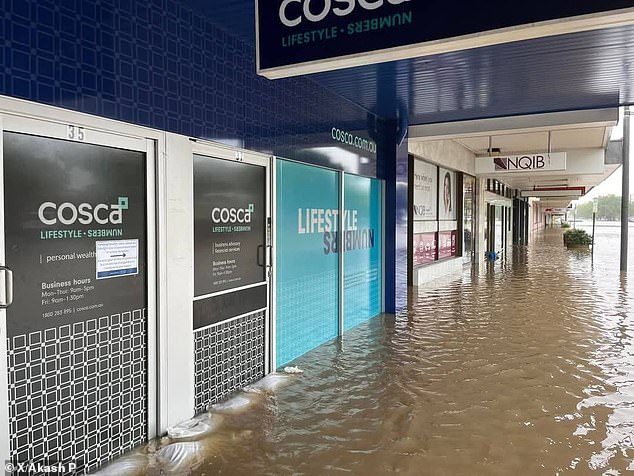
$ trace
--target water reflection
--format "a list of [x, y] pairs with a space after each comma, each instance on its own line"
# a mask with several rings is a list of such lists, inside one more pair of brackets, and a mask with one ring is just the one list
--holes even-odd
[[313, 475], [344, 473], [371, 475], [398, 473], [409, 475], [510, 474], [617, 474], [634, 469], [634, 325], [632, 321], [632, 280], [618, 274], [618, 232], [598, 229], [593, 263], [590, 253], [564, 250], [560, 230], [548, 231], [530, 246], [519, 249], [505, 261], [436, 288], [424, 288], [410, 297], [410, 311], [400, 319], [388, 315], [356, 328], [341, 339], [326, 344], [293, 362], [306, 372], [292, 384], [264, 395], [246, 411], [226, 416], [222, 428], [201, 440], [205, 449], [204, 461], [187, 468], [187, 473], [198, 475], [308, 474]]

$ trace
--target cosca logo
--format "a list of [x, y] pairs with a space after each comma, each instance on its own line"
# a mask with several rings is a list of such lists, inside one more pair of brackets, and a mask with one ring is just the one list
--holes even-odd
[[[385, 4], [398, 5], [411, 0], [377, 0], [373, 1], [363, 0], [323, 0], [323, 7], [320, 8], [322, 1], [315, 2], [312, 0], [283, 0], [280, 6], [279, 13], [279, 18], [282, 23], [289, 28], [300, 25], [304, 17], [311, 22], [316, 23], [321, 21], [328, 16], [331, 11], [337, 16], [342, 17], [349, 15], [356, 9], [357, 5], [366, 10], [375, 10], [381, 7]], [[301, 4], [301, 9], [289, 7], [293, 3]], [[319, 5], [315, 8], [311, 8], [311, 2]]]
[[65, 202], [59, 205], [53, 202], [45, 202], [40, 205], [38, 212], [38, 219], [45, 225], [51, 226], [60, 223], [66, 225], [72, 225], [78, 222], [84, 225], [88, 225], [94, 222], [102, 225], [109, 224], [122, 224], [122, 211], [129, 208], [128, 197], [118, 197], [118, 203], [109, 205], [103, 203], [95, 205], [84, 203], [77, 205], [69, 202]]
[[247, 208], [219, 208], [217, 207], [212, 210], [211, 217], [212, 222], [216, 224], [241, 223], [250, 223], [254, 209], [254, 204], [249, 204]]

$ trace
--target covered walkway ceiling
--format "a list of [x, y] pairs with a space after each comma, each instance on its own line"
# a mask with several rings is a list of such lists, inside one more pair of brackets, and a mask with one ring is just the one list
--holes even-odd
[[[407, 119], [410, 125], [548, 112], [610, 107], [634, 103], [634, 25], [626, 26], [511, 43], [414, 59], [310, 75], [314, 80], [351, 101], [384, 118]], [[254, 0], [181, 0], [197, 11], [204, 13], [214, 23], [255, 47]]]
[[[411, 126], [409, 141], [413, 143], [432, 140], [452, 140], [470, 151], [477, 157], [501, 156], [550, 152], [567, 152], [567, 170], [563, 171], [486, 174], [480, 177], [494, 178], [513, 188], [524, 192], [527, 197], [541, 195], [540, 201], [548, 208], [564, 208], [581, 193], [586, 193], [602, 182], [621, 165], [605, 159], [604, 151], [608, 146], [612, 130], [618, 120], [618, 109], [607, 109], [565, 112], [503, 118]], [[596, 166], [589, 167], [588, 161]], [[571, 195], [566, 195], [566, 190], [570, 191]]]

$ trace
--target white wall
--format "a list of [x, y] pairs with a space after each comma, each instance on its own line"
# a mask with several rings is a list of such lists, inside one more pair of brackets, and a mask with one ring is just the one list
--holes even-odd
[[533, 198], [529, 198], [529, 242], [531, 238], [530, 235], [544, 228], [544, 214], [542, 208], [538, 199]]
[[433, 281], [438, 283], [438, 281], [444, 282], [449, 281], [454, 277], [460, 275], [463, 270], [463, 265], [462, 258], [457, 258], [453, 259], [447, 259], [435, 262], [435, 263], [426, 265], [418, 269], [414, 270], [413, 282], [413, 286], [420, 286]]
[[408, 144], [408, 149], [409, 153], [426, 160], [448, 168], [464, 172], [469, 174], [475, 176], [475, 156], [472, 152], [461, 145], [451, 140], [420, 141], [410, 140]]
[[161, 340], [164, 344], [159, 348], [159, 358], [165, 371], [159, 385], [164, 412], [162, 416], [160, 432], [165, 431], [167, 427], [191, 418], [194, 412], [194, 353], [193, 330], [193, 210], [193, 167], [192, 146], [188, 138], [172, 134], [166, 134], [166, 150], [164, 184], [166, 208], [165, 225], [165, 242], [162, 248], [167, 250], [163, 271], [166, 283], [164, 308], [160, 313], [166, 317]]
[[478, 178], [476, 181], [476, 214], [475, 230], [474, 232], [476, 236], [475, 245], [475, 259], [476, 263], [481, 263], [485, 262], [485, 254], [487, 247], [485, 239], [485, 231], [487, 224], [486, 187], [487, 183], [486, 179], [482, 179]]

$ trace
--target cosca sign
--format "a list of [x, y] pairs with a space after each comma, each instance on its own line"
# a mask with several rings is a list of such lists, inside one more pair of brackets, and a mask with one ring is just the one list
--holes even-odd
[[252, 215], [254, 211], [254, 204], [249, 204], [247, 208], [221, 208], [217, 207], [212, 210], [211, 215], [211, 219], [214, 224], [224, 224], [247, 223], [251, 223]]
[[118, 197], [118, 203], [109, 205], [104, 203], [93, 205], [85, 202], [78, 205], [69, 202], [65, 202], [59, 205], [53, 202], [43, 202], [38, 209], [38, 217], [41, 223], [48, 226], [56, 225], [58, 222], [65, 225], [72, 225], [78, 222], [84, 225], [89, 225], [95, 222], [102, 225], [109, 224], [122, 224], [122, 211], [128, 209], [128, 197]]
[[[344, 17], [352, 13], [358, 6], [366, 10], [371, 11], [380, 8], [386, 4], [397, 5], [411, 1], [409, 0], [377, 0], [373, 1], [363, 0], [323, 0], [323, 7], [311, 8], [311, 4], [317, 3], [322, 6], [322, 1], [316, 2], [312, 2], [312, 0], [283, 0], [279, 9], [279, 18], [282, 24], [290, 28], [295, 27], [301, 24], [304, 18], [310, 22], [317, 23], [322, 21], [331, 13], [340, 17]], [[295, 3], [300, 4], [292, 8], [290, 5]]]

